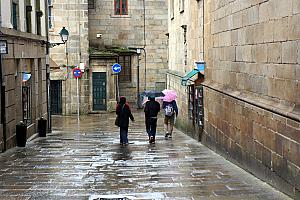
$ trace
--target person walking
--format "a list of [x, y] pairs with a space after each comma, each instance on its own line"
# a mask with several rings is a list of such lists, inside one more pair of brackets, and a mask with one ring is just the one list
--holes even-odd
[[146, 130], [148, 134], [149, 139], [149, 143], [155, 143], [156, 130], [157, 124], [157, 116], [160, 110], [160, 104], [156, 101], [154, 96], [149, 96], [148, 99], [149, 101], [146, 102], [144, 110], [145, 114], [145, 118]]
[[116, 109], [116, 113], [119, 119], [120, 135], [120, 144], [123, 145], [128, 145], [128, 131], [129, 123], [129, 119], [130, 117], [131, 121], [134, 121], [134, 118], [131, 112], [130, 106], [126, 103], [126, 98], [123, 96], [121, 97]]
[[170, 101], [172, 102], [164, 101], [163, 102], [163, 107], [165, 116], [164, 120], [164, 124], [165, 130], [166, 131], [165, 138], [172, 138], [173, 127], [174, 127], [175, 122], [176, 118], [178, 115], [178, 109], [177, 104], [175, 100]]

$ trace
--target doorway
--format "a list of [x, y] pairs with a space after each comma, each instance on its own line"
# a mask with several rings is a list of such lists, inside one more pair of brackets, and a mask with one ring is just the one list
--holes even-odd
[[104, 72], [94, 72], [92, 77], [93, 87], [93, 110], [96, 111], [106, 110], [106, 73]]
[[62, 81], [60, 80], [51, 80], [50, 82], [50, 86], [51, 104], [51, 114], [56, 115], [61, 115], [62, 113]]

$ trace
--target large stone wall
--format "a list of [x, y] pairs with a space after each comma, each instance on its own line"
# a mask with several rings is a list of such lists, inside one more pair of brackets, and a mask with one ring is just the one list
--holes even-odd
[[205, 88], [205, 133], [203, 137], [203, 142], [264, 180], [296, 199], [300, 198], [300, 150], [300, 114], [299, 110], [300, 106], [300, 44], [300, 4], [298, 0], [267, 0], [253, 1], [231, 0], [225, 1], [218, 0], [205, 2], [205, 61], [207, 62]]
[[[184, 130], [190, 135], [196, 139], [200, 138], [202, 142], [237, 164], [295, 198], [299, 198], [300, 154], [299, 138], [300, 132], [300, 64], [300, 28], [299, 24], [300, 10], [300, 4], [298, 0], [289, 0], [285, 1], [277, 0], [232, 0], [184, 1], [184, 9], [179, 9], [181, 1], [169, 0], [169, 66], [167, 77], [167, 85], [169, 89], [175, 89], [178, 93], [179, 115], [176, 126]], [[203, 134], [197, 134], [197, 126], [188, 119], [187, 89], [180, 85], [181, 77], [193, 68], [193, 62], [202, 59], [206, 62], [204, 88], [204, 113], [205, 121]], [[184, 41], [184, 29], [186, 24], [186, 45]], [[174, 6], [174, 13], [170, 11]], [[185, 59], [185, 47], [187, 54]], [[187, 57], [187, 63], [183, 62]]]

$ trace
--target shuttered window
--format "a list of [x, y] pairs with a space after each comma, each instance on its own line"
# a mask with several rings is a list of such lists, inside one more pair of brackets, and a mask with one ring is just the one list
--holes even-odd
[[114, 0], [115, 15], [128, 15], [128, 1], [126, 0]]
[[119, 64], [121, 65], [122, 69], [120, 73], [119, 74], [119, 80], [123, 82], [130, 82], [131, 80], [131, 56], [119, 56], [118, 61]]

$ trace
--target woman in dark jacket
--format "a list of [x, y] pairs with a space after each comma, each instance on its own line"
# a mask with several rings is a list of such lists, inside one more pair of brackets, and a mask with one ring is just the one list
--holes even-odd
[[116, 114], [117, 114], [119, 118], [120, 134], [120, 144], [123, 145], [128, 145], [128, 133], [129, 119], [130, 117], [131, 121], [134, 121], [134, 118], [132, 114], [129, 106], [126, 102], [126, 98], [122, 96], [121, 98], [120, 96], [120, 101], [117, 106], [116, 110]]

